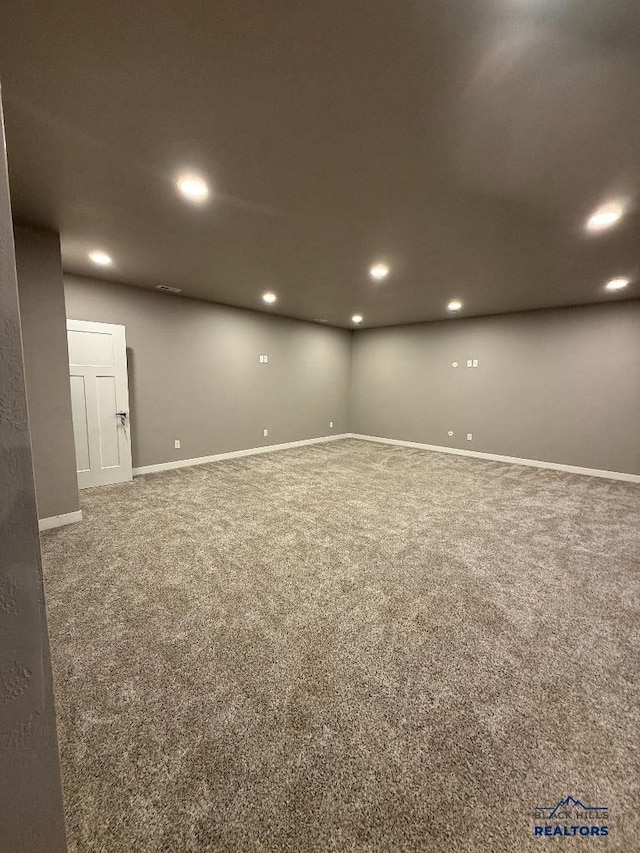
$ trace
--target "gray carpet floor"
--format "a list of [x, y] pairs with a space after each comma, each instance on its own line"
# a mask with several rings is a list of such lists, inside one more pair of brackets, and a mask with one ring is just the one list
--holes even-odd
[[[351, 440], [346, 440], [137, 478], [133, 483], [82, 492], [83, 522], [42, 536], [70, 850], [75, 851], [306, 851], [525, 851], [556, 843], [564, 849], [640, 850], [639, 635], [640, 486]], [[608, 838], [534, 839], [532, 807], [554, 803], [568, 795], [610, 808]]]

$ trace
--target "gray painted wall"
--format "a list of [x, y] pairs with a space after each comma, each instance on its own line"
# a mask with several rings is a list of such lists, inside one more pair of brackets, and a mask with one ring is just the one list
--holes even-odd
[[49, 647], [45, 611], [35, 495], [25, 391], [13, 239], [8, 192], [4, 134], [0, 109], [0, 543], [0, 853], [62, 853], [66, 848]]
[[[129, 364], [132, 437], [134, 467], [347, 432], [351, 336], [349, 331], [129, 287], [69, 276], [64, 278], [68, 319], [124, 324], [126, 329]], [[259, 364], [260, 353], [269, 355], [268, 365]], [[182, 441], [180, 450], [174, 450], [174, 439]], [[269, 438], [263, 438], [263, 428], [269, 429]]]
[[[351, 430], [357, 433], [640, 475], [640, 300], [608, 304], [358, 331], [354, 336], [351, 408]], [[466, 360], [479, 360], [478, 368], [466, 368]], [[467, 432], [473, 435], [473, 441], [466, 441]]]
[[57, 233], [20, 226], [15, 228], [15, 243], [28, 405], [39, 517], [44, 518], [76, 511], [79, 507], [73, 429], [72, 425], [64, 293], [59, 237]]

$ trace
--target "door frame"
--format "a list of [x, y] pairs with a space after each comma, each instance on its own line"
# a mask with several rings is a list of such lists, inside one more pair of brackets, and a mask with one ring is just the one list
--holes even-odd
[[[121, 455], [121, 464], [118, 469], [105, 467], [103, 476], [98, 476], [98, 482], [82, 482], [88, 478], [82, 476], [83, 472], [78, 472], [78, 489], [129, 482], [133, 479], [132, 466], [131, 433], [131, 423], [129, 402], [128, 371], [126, 348], [126, 334], [124, 325], [82, 320], [67, 319], [67, 331], [109, 333], [113, 338], [113, 365], [93, 365], [85, 363], [73, 362], [69, 352], [69, 368], [71, 377], [74, 366], [95, 371], [97, 377], [105, 367], [113, 367], [114, 374], [122, 376], [124, 381], [115, 381], [116, 405], [116, 412], [126, 412], [126, 438], [118, 438], [119, 451]], [[90, 461], [99, 450], [88, 433]]]

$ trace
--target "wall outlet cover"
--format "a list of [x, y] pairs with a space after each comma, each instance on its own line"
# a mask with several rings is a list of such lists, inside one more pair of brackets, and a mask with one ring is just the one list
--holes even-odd
[[174, 440], [174, 448], [176, 449], [180, 449], [181, 445], [181, 444], [180, 440]]
[[263, 437], [268, 437], [268, 429], [263, 429]]
[[470, 441], [471, 441], [473, 437], [471, 433], [470, 433], [468, 434], [467, 435], [467, 440]]

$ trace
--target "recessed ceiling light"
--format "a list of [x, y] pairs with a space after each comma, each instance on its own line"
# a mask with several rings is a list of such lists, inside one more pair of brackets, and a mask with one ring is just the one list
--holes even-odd
[[375, 280], [382, 280], [388, 276], [389, 272], [389, 267], [385, 263], [379, 262], [371, 266], [369, 272], [371, 277]]
[[454, 299], [448, 302], [447, 307], [449, 311], [459, 311], [462, 307], [463, 302], [459, 299]]
[[262, 298], [265, 303], [272, 304], [276, 302], [277, 298], [277, 296], [272, 292], [267, 292], [263, 294]]
[[89, 259], [94, 263], [100, 266], [110, 266], [112, 263], [112, 257], [105, 252], [101, 250], [94, 250], [89, 253]]
[[351, 319], [351, 321], [355, 324], [359, 324], [363, 322], [363, 318], [362, 315], [358, 314], [354, 314]]
[[591, 214], [586, 223], [587, 230], [591, 232], [598, 232], [613, 227], [621, 218], [625, 212], [625, 205], [621, 202], [610, 202], [600, 207]]
[[209, 196], [209, 188], [207, 184], [203, 179], [196, 175], [190, 174], [179, 176], [176, 183], [179, 191], [188, 200], [195, 203], [201, 203], [207, 200]]
[[611, 279], [605, 286], [607, 290], [614, 291], [622, 289], [628, 286], [630, 282], [629, 278], [621, 277]]

